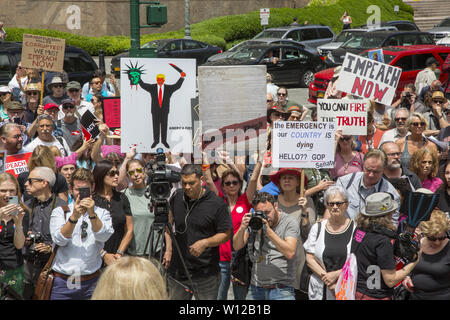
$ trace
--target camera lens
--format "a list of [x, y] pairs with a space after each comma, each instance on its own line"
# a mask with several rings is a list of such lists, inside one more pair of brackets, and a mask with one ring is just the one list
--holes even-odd
[[262, 219], [259, 217], [252, 217], [249, 222], [249, 226], [252, 230], [257, 231], [261, 229], [263, 224]]

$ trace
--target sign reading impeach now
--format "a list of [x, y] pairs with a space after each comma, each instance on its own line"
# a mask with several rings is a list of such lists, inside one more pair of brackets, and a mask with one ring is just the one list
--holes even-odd
[[23, 34], [22, 55], [21, 61], [22, 67], [28, 68], [41, 69], [45, 71], [62, 72], [63, 68], [65, 48], [65, 39], [56, 38], [29, 34]]

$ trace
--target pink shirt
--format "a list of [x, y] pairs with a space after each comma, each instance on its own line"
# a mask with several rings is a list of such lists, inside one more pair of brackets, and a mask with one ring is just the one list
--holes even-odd
[[436, 177], [430, 179], [428, 179], [422, 182], [421, 183], [422, 187], [432, 191], [433, 192], [435, 192], [443, 183], [443, 182], [440, 178]]
[[360, 152], [356, 152], [355, 155], [351, 161], [346, 164], [346, 163], [342, 157], [339, 152], [336, 152], [335, 157], [335, 164], [334, 168], [330, 170], [331, 178], [333, 179], [338, 178], [347, 174], [357, 172], [363, 171], [363, 156]]

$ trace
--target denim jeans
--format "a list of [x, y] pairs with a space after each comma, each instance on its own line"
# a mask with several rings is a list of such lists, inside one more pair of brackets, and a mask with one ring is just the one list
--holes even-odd
[[269, 289], [261, 287], [255, 286], [251, 284], [247, 296], [247, 300], [295, 300], [294, 288], [289, 286], [283, 287], [276, 287], [272, 289]]
[[230, 262], [228, 261], [220, 261], [219, 264], [221, 271], [221, 281], [219, 287], [218, 295], [217, 300], [227, 300], [228, 296], [228, 291], [230, 286], [231, 276], [231, 271]]
[[[192, 279], [193, 285], [194, 283], [193, 293], [186, 291], [186, 286], [192, 290], [191, 285], [189, 281], [175, 281], [170, 277], [168, 278], [169, 296], [171, 300], [191, 300], [193, 295], [200, 300], [217, 300], [221, 276], [220, 272], [217, 274], [201, 278], [196, 278]], [[183, 285], [179, 284], [182, 283]]]
[[55, 276], [54, 279], [51, 293], [50, 300], [89, 300], [91, 297], [98, 281], [99, 277], [94, 278], [86, 281], [80, 282], [78, 286], [70, 289], [67, 283], [68, 280]]
[[246, 300], [246, 297], [248, 293], [248, 285], [243, 285], [237, 284], [233, 282], [232, 284], [234, 297], [234, 300]]

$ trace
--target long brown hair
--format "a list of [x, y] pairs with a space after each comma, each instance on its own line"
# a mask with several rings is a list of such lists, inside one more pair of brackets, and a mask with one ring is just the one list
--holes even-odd
[[30, 158], [28, 162], [28, 171], [31, 172], [34, 168], [39, 167], [47, 167], [51, 169], [56, 173], [56, 163], [55, 158], [51, 150], [48, 146], [40, 145], [34, 149]]

